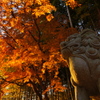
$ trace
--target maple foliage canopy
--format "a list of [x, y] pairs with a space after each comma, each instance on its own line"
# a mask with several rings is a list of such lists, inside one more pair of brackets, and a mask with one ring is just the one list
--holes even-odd
[[[56, 8], [51, 4], [49, 0], [1, 0], [0, 5], [0, 81], [0, 85], [3, 89], [4, 88], [10, 84], [16, 84], [20, 86], [27, 84], [32, 87], [37, 91], [36, 85], [39, 84], [43, 89], [41, 90], [46, 90], [44, 93], [48, 90], [45, 89], [48, 89], [52, 87], [54, 87], [55, 91], [66, 89], [61, 85], [60, 80], [58, 76], [58, 70], [61, 65], [64, 62], [60, 54], [59, 47], [59, 43], [68, 36], [67, 35], [66, 33], [72, 34], [77, 30], [73, 29], [71, 29], [65, 30], [54, 18], [51, 22], [47, 22], [46, 20], [47, 19], [49, 21], [53, 18], [52, 11], [56, 11]], [[49, 81], [49, 86], [47, 85], [47, 81]], [[45, 15], [46, 19], [45, 18], [43, 15]], [[54, 23], [56, 24], [54, 26], [53, 22]]]

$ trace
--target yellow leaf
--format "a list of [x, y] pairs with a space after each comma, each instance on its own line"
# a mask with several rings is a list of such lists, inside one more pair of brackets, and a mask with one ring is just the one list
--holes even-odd
[[50, 14], [46, 16], [47, 21], [50, 21], [55, 17], [51, 14]]

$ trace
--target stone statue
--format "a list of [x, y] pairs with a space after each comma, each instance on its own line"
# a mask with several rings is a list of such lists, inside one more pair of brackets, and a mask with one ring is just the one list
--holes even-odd
[[100, 100], [100, 37], [97, 33], [92, 30], [88, 29], [86, 29], [81, 32], [82, 33], [77, 33], [72, 35], [67, 38], [67, 40], [61, 43], [61, 51], [63, 58], [67, 61], [71, 75], [71, 80], [73, 87], [74, 85], [75, 93], [75, 100]]

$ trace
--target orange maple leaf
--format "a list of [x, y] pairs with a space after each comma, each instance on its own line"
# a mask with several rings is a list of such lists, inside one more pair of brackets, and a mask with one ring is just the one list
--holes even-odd
[[55, 17], [51, 14], [50, 14], [46, 16], [47, 21], [50, 21]]

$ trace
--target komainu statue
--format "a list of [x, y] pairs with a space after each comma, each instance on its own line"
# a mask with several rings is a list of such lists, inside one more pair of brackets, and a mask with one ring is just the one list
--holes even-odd
[[70, 36], [63, 42], [61, 44], [61, 51], [63, 58], [67, 61], [71, 75], [71, 80], [73, 87], [74, 85], [75, 93], [75, 100], [100, 100], [100, 38], [99, 34], [98, 34], [92, 30], [88, 29], [86, 29], [81, 32], [82, 33], [77, 33]]

